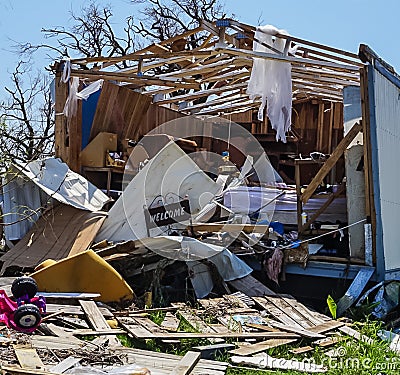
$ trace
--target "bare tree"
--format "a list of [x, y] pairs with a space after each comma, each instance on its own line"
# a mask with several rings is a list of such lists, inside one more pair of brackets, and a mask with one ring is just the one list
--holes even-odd
[[59, 58], [72, 57], [77, 57], [122, 56], [134, 51], [136, 46], [136, 37], [132, 18], [128, 17], [125, 21], [123, 29], [123, 35], [119, 36], [115, 32], [111, 20], [113, 16], [112, 10], [110, 6], [101, 7], [93, 1], [87, 7], [83, 7], [79, 15], [71, 10], [70, 14], [74, 24], [69, 28], [61, 26], [46, 28], [42, 28], [45, 38], [49, 40], [49, 44], [34, 45], [30, 43], [20, 43], [15, 46], [16, 50], [23, 54], [31, 54], [40, 48], [45, 48], [57, 53]]
[[[219, 0], [131, 0], [136, 4], [147, 4], [141, 12], [142, 14], [138, 23], [134, 25], [134, 30], [144, 37], [150, 38], [154, 41], [163, 41], [180, 34], [188, 30], [199, 26], [202, 20], [213, 21], [226, 17], [226, 13], [223, 6]], [[197, 36], [192, 35], [189, 40], [189, 44], [192, 49], [198, 47], [204, 36], [203, 35]]]
[[[147, 4], [143, 8], [137, 11], [138, 17], [131, 15], [125, 19], [122, 36], [116, 34], [112, 21], [113, 13], [110, 6], [102, 7], [94, 1], [87, 6], [82, 8], [80, 16], [71, 11], [71, 17], [74, 23], [69, 29], [64, 26], [46, 28], [42, 28], [45, 38], [49, 40], [49, 44], [33, 45], [29, 43], [19, 43], [15, 46], [16, 50], [23, 54], [30, 54], [41, 48], [46, 48], [51, 52], [56, 52], [59, 57], [76, 57], [123, 56], [136, 50], [143, 43], [145, 39], [158, 42], [163, 41], [200, 25], [201, 20], [212, 21], [225, 17], [226, 13], [220, 0], [130, 0], [133, 5]], [[201, 34], [197, 36], [191, 36], [189, 42], [190, 48], [196, 48], [203, 38]]]
[[[63, 26], [57, 27], [43, 28], [42, 31], [49, 43], [34, 45], [30, 43], [19, 43], [14, 47], [23, 56], [30, 56], [39, 49], [48, 49], [51, 56], [55, 52], [58, 56], [52, 56], [53, 60], [57, 58], [75, 57], [122, 56], [135, 51], [140, 43], [138, 37], [155, 41], [161, 41], [200, 25], [202, 19], [210, 21], [225, 17], [224, 9], [219, 0], [140, 0], [132, 0], [132, 5], [146, 4], [139, 13], [141, 20], [130, 16], [126, 18], [122, 34], [118, 36], [114, 29], [112, 20], [113, 14], [110, 6], [103, 7], [93, 1], [78, 14], [71, 12], [73, 24], [69, 29]], [[9, 98], [7, 102], [1, 104], [0, 152], [12, 159], [21, 160], [30, 160], [49, 153], [49, 148], [53, 140], [54, 130], [53, 110], [48, 89], [49, 78], [44, 75], [38, 75], [33, 78], [26, 74], [26, 64], [20, 62], [12, 76], [13, 88], [6, 88]], [[184, 48], [196, 48], [205, 36], [191, 35], [188, 40], [183, 40]], [[168, 71], [180, 69], [179, 64], [156, 68]], [[23, 78], [30, 81], [28, 85], [24, 85]], [[119, 67], [126, 67], [127, 62], [123, 62]]]
[[5, 88], [9, 98], [0, 104], [0, 152], [3, 158], [2, 164], [12, 161], [28, 161], [36, 159], [40, 156], [44, 156], [52, 154], [54, 134], [54, 112], [50, 92], [50, 81], [48, 77], [39, 73], [34, 77], [27, 69], [27, 64], [21, 61], [17, 66], [12, 74], [12, 87]]

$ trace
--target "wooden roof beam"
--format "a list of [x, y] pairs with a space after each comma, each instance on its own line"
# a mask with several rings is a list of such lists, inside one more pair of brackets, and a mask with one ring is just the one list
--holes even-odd
[[107, 72], [98, 72], [84, 71], [72, 69], [71, 72], [71, 76], [74, 76], [82, 78], [92, 77], [96, 77], [96, 79], [114, 80], [120, 82], [135, 83], [143, 85], [141, 86], [156, 85], [170, 87], [178, 87], [188, 89], [192, 88], [195, 89], [199, 89], [201, 84], [194, 82], [178, 82], [163, 80], [154, 77], [142, 76], [125, 76]]
[[[234, 99], [239, 99], [238, 95], [240, 95], [240, 89], [238, 89], [231, 93], [215, 99], [211, 100], [207, 102], [187, 107], [182, 111], [188, 112], [192, 114], [193, 110], [196, 113], [197, 110], [205, 108], [214, 106], [222, 103], [226, 103], [228, 101], [232, 99], [232, 97], [238, 97]], [[244, 95], [239, 98], [246, 97], [247, 100], [248, 99], [248, 95]]]
[[355, 66], [347, 65], [324, 61], [318, 61], [310, 59], [286, 56], [262, 52], [231, 48], [229, 47], [215, 49], [218, 51], [223, 52], [234, 55], [242, 56], [246, 56], [264, 59], [273, 60], [290, 63], [295, 63], [303, 65], [324, 67], [334, 69], [339, 69], [345, 71], [355, 72], [359, 70], [359, 68]]
[[206, 115], [221, 114], [227, 114], [232, 112], [238, 109], [243, 109], [243, 111], [245, 111], [251, 108], [258, 107], [260, 104], [260, 102], [244, 101], [243, 102], [239, 102], [228, 106], [217, 108], [211, 109], [207, 111], [203, 111], [199, 113], [196, 114], [196, 116]]
[[172, 103], [175, 103], [183, 100], [187, 101], [196, 99], [214, 94], [218, 94], [224, 92], [243, 88], [247, 87], [247, 83], [240, 83], [242, 84], [232, 85], [227, 85], [222, 87], [211, 89], [202, 90], [194, 93], [191, 93], [170, 98], [158, 101], [156, 103], [160, 105]]
[[306, 80], [312, 82], [323, 82], [345, 86], [352, 85], [360, 85], [360, 83], [356, 81], [352, 81], [347, 79], [335, 78], [331, 78], [322, 76], [315, 74], [309, 73], [311, 74], [296, 71], [292, 69], [292, 78], [297, 78]]
[[[337, 54], [346, 56], [359, 61], [359, 57], [357, 54], [343, 50], [332, 47], [307, 40], [290, 35], [278, 34], [274, 36], [285, 39], [289, 39], [293, 42], [306, 45], [323, 50], [325, 50]], [[252, 32], [255, 32], [256, 28], [252, 26], [233, 20], [230, 20], [231, 24], [238, 26], [245, 30]]]

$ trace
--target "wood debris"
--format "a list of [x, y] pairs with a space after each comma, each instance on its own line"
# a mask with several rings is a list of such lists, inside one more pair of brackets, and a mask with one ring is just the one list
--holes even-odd
[[[163, 369], [178, 375], [199, 374], [207, 368], [207, 373], [214, 375], [223, 375], [229, 363], [200, 359], [204, 356], [211, 358], [217, 353], [228, 350], [234, 364], [254, 365], [269, 368], [301, 369], [302, 361], [280, 361], [265, 354], [266, 350], [283, 345], [295, 345], [301, 342], [307, 342], [308, 346], [292, 349], [294, 353], [302, 353], [313, 350], [316, 345], [321, 347], [338, 342], [339, 335], [347, 334], [362, 340], [369, 340], [365, 336], [357, 335], [355, 330], [341, 322], [316, 313], [289, 295], [271, 294], [267, 296], [249, 297], [240, 291], [217, 298], [200, 300], [199, 308], [194, 308], [182, 303], [175, 303], [170, 307], [161, 308], [139, 309], [133, 305], [128, 309], [114, 310], [99, 306], [92, 300], [79, 300], [79, 305], [73, 305], [75, 299], [67, 298], [59, 305], [49, 304], [50, 308], [46, 319], [32, 335], [19, 333], [5, 327], [2, 332], [7, 334], [7, 338], [1, 341], [2, 349], [1, 366], [11, 374], [45, 374], [62, 373], [76, 366], [89, 366], [104, 370], [128, 365], [133, 359], [135, 364], [150, 371]], [[143, 346], [149, 338], [162, 345], [179, 344], [181, 340], [194, 340], [192, 350], [187, 352], [183, 357], [144, 350], [124, 347], [120, 340], [124, 338]], [[323, 367], [317, 365], [305, 368], [310, 372], [324, 371]], [[163, 314], [164, 318], [157, 324], [153, 319], [155, 314]], [[110, 319], [115, 319], [119, 323], [117, 328], [111, 328], [109, 324]], [[224, 341], [235, 337], [235, 346]], [[198, 339], [202, 339], [206, 345], [198, 346]], [[86, 340], [87, 336], [97, 337], [93, 340]], [[257, 341], [249, 344], [249, 338]], [[54, 314], [62, 309], [63, 314]], [[325, 336], [334, 332], [335, 336]], [[259, 353], [264, 353], [260, 358]]]

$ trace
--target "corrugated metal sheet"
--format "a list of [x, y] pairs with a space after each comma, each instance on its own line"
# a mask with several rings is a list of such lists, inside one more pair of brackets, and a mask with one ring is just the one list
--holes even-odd
[[3, 180], [3, 209], [5, 228], [5, 235], [7, 240], [20, 240], [38, 219], [41, 211], [53, 199], [81, 210], [98, 211], [110, 200], [106, 195], [83, 177], [69, 169], [66, 164], [55, 158], [48, 158], [38, 161], [33, 161], [25, 165], [14, 165], [10, 171]]
[[[377, 176], [379, 183], [379, 197], [375, 195], [375, 200], [379, 199], [381, 214], [381, 222], [383, 234], [383, 246], [385, 261], [385, 267], [386, 271], [392, 270], [400, 268], [399, 235], [400, 199], [400, 170], [399, 166], [400, 152], [400, 88], [377, 70], [373, 70], [374, 103], [370, 103], [374, 106], [375, 113], [376, 139], [376, 148], [371, 151], [377, 154], [377, 162], [378, 170], [373, 171], [375, 179]], [[378, 252], [383, 249], [377, 249]]]

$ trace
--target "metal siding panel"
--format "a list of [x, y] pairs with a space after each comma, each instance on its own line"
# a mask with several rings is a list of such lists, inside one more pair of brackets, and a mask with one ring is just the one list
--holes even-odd
[[400, 91], [398, 87], [386, 77], [375, 69], [374, 72], [374, 99], [375, 114], [378, 168], [378, 172], [379, 188], [379, 199], [381, 210], [380, 214], [383, 234], [383, 246], [385, 261], [385, 271], [400, 268], [400, 254], [398, 250], [398, 225], [397, 221], [400, 216], [400, 194], [398, 194], [398, 186], [400, 186], [399, 160], [400, 146]]

